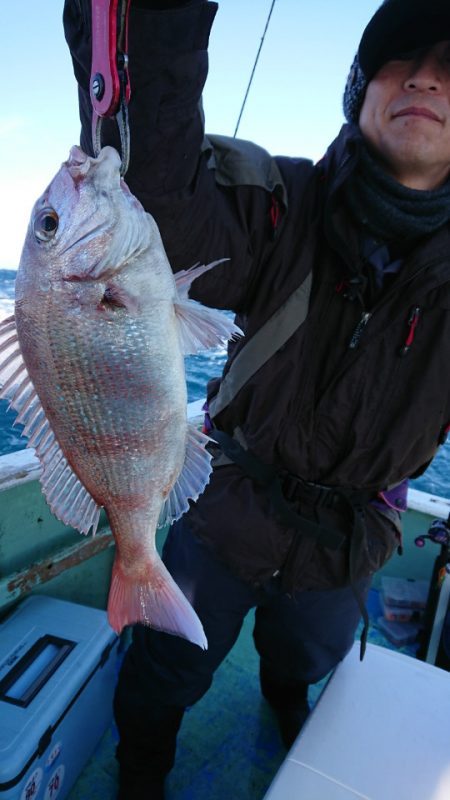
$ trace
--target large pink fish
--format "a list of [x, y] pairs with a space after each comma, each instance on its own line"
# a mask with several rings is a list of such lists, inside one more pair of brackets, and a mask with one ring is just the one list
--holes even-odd
[[156, 224], [120, 179], [120, 157], [113, 148], [106, 147], [93, 159], [74, 146], [69, 157], [33, 209], [16, 280], [15, 314], [0, 325], [0, 370], [1, 396], [9, 399], [42, 465], [41, 484], [52, 512], [65, 523], [85, 533], [96, 529], [101, 506], [106, 510], [117, 547], [107, 608], [110, 622], [118, 633], [126, 624], [138, 622], [184, 637], [206, 648], [206, 640], [200, 620], [161, 562], [155, 547], [156, 527], [180, 517], [205, 488], [211, 469], [206, 437], [187, 423], [184, 355], [210, 347], [239, 331], [225, 315], [187, 299], [191, 281], [216, 264], [194, 267], [173, 277]]

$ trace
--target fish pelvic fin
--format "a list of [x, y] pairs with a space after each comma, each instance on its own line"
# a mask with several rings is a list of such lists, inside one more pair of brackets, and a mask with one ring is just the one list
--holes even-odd
[[177, 585], [158, 555], [151, 563], [145, 580], [138, 580], [132, 575], [127, 575], [123, 569], [119, 556], [117, 554], [113, 566], [108, 602], [108, 617], [111, 627], [119, 634], [126, 625], [140, 623], [160, 631], [179, 636], [197, 645], [203, 649], [207, 649], [207, 640], [201, 623], [196, 613], [183, 593]]
[[182, 352], [186, 355], [197, 353], [226, 342], [228, 339], [242, 335], [241, 329], [222, 311], [204, 306], [188, 297], [188, 292], [192, 282], [199, 276], [229, 259], [222, 259], [206, 265], [196, 265], [190, 269], [181, 271], [174, 275], [178, 295], [178, 299], [174, 304], [178, 325], [179, 336]]
[[166, 499], [162, 508], [158, 522], [158, 527], [162, 527], [173, 522], [181, 517], [189, 508], [190, 499], [195, 502], [202, 493], [208, 483], [212, 470], [211, 461], [212, 457], [205, 446], [212, 440], [193, 425], [188, 422], [187, 431], [185, 458], [182, 470]]
[[21, 435], [27, 438], [27, 447], [33, 447], [41, 465], [40, 481], [43, 493], [53, 514], [65, 524], [86, 534], [92, 529], [95, 534], [100, 514], [100, 508], [70, 466], [56, 438], [33, 384], [22, 356], [14, 316], [10, 316], [0, 323], [0, 398], [10, 400], [9, 407], [17, 412], [15, 423], [21, 423], [24, 427]]

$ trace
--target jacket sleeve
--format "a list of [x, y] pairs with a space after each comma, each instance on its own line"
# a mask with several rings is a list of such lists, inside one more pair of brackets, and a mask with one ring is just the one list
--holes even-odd
[[[131, 149], [130, 164], [126, 177], [127, 184], [146, 209], [157, 220], [170, 263], [175, 271], [186, 268], [199, 261], [206, 262], [223, 258], [229, 260], [195, 282], [191, 295], [210, 305], [245, 312], [250, 302], [250, 287], [255, 287], [270, 237], [269, 223], [270, 193], [259, 186], [218, 186], [213, 169], [208, 168], [208, 153], [204, 146], [204, 125], [201, 98], [208, 68], [207, 48], [210, 30], [217, 10], [217, 3], [198, 0], [182, 7], [161, 11], [131, 6], [129, 25], [129, 63], [131, 90], [129, 109]], [[64, 25], [78, 83], [81, 126], [81, 147], [92, 154], [89, 86], [91, 54], [90, 23], [90, 0], [65, 0]], [[115, 123], [105, 119], [101, 143], [119, 147]]]

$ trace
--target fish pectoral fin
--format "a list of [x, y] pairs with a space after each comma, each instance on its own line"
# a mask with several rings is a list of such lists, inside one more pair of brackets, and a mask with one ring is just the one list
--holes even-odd
[[20, 422], [24, 427], [21, 434], [27, 438], [27, 447], [34, 447], [42, 468], [40, 480], [44, 495], [53, 514], [65, 524], [75, 528], [86, 535], [92, 527], [95, 535], [100, 513], [100, 508], [73, 471], [59, 445], [28, 372], [21, 353], [14, 317], [10, 317], [0, 322], [0, 398], [10, 400], [10, 407], [17, 412], [15, 423]]
[[159, 528], [171, 523], [182, 516], [189, 509], [189, 500], [195, 501], [204, 490], [212, 471], [211, 460], [211, 454], [205, 449], [210, 439], [193, 425], [188, 423], [185, 458], [183, 467], [175, 483], [167, 497], [162, 508], [158, 524]]
[[174, 274], [177, 292], [181, 301], [188, 299], [188, 292], [194, 280], [217, 266], [230, 260], [228, 257], [211, 262], [206, 265], [198, 263], [188, 269], [179, 271]]
[[178, 325], [178, 330], [181, 349], [184, 355], [195, 354], [224, 343], [231, 338], [242, 335], [241, 329], [221, 311], [203, 306], [195, 301], [189, 300], [174, 304]]
[[174, 304], [178, 325], [179, 336], [181, 348], [185, 355], [194, 354], [206, 349], [225, 343], [228, 339], [242, 335], [241, 329], [236, 325], [221, 311], [207, 307], [195, 301], [188, 298], [188, 292], [192, 281], [200, 275], [228, 259], [223, 259], [207, 265], [198, 265], [188, 270], [182, 271], [174, 274], [179, 299]]
[[155, 629], [182, 637], [206, 650], [207, 642], [203, 627], [196, 613], [158, 556], [151, 562], [145, 581], [137, 580], [131, 575], [125, 574], [118, 555], [115, 556], [108, 602], [108, 618], [111, 626], [118, 634], [127, 625], [138, 623], [147, 625]]

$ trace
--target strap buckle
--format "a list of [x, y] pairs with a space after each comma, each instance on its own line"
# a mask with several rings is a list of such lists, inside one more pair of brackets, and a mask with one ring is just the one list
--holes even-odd
[[292, 502], [303, 502], [306, 504], [318, 507], [332, 508], [339, 497], [337, 490], [333, 487], [328, 487], [320, 484], [316, 484], [305, 481], [299, 477], [290, 473], [286, 473], [282, 479], [283, 492], [286, 498]]

